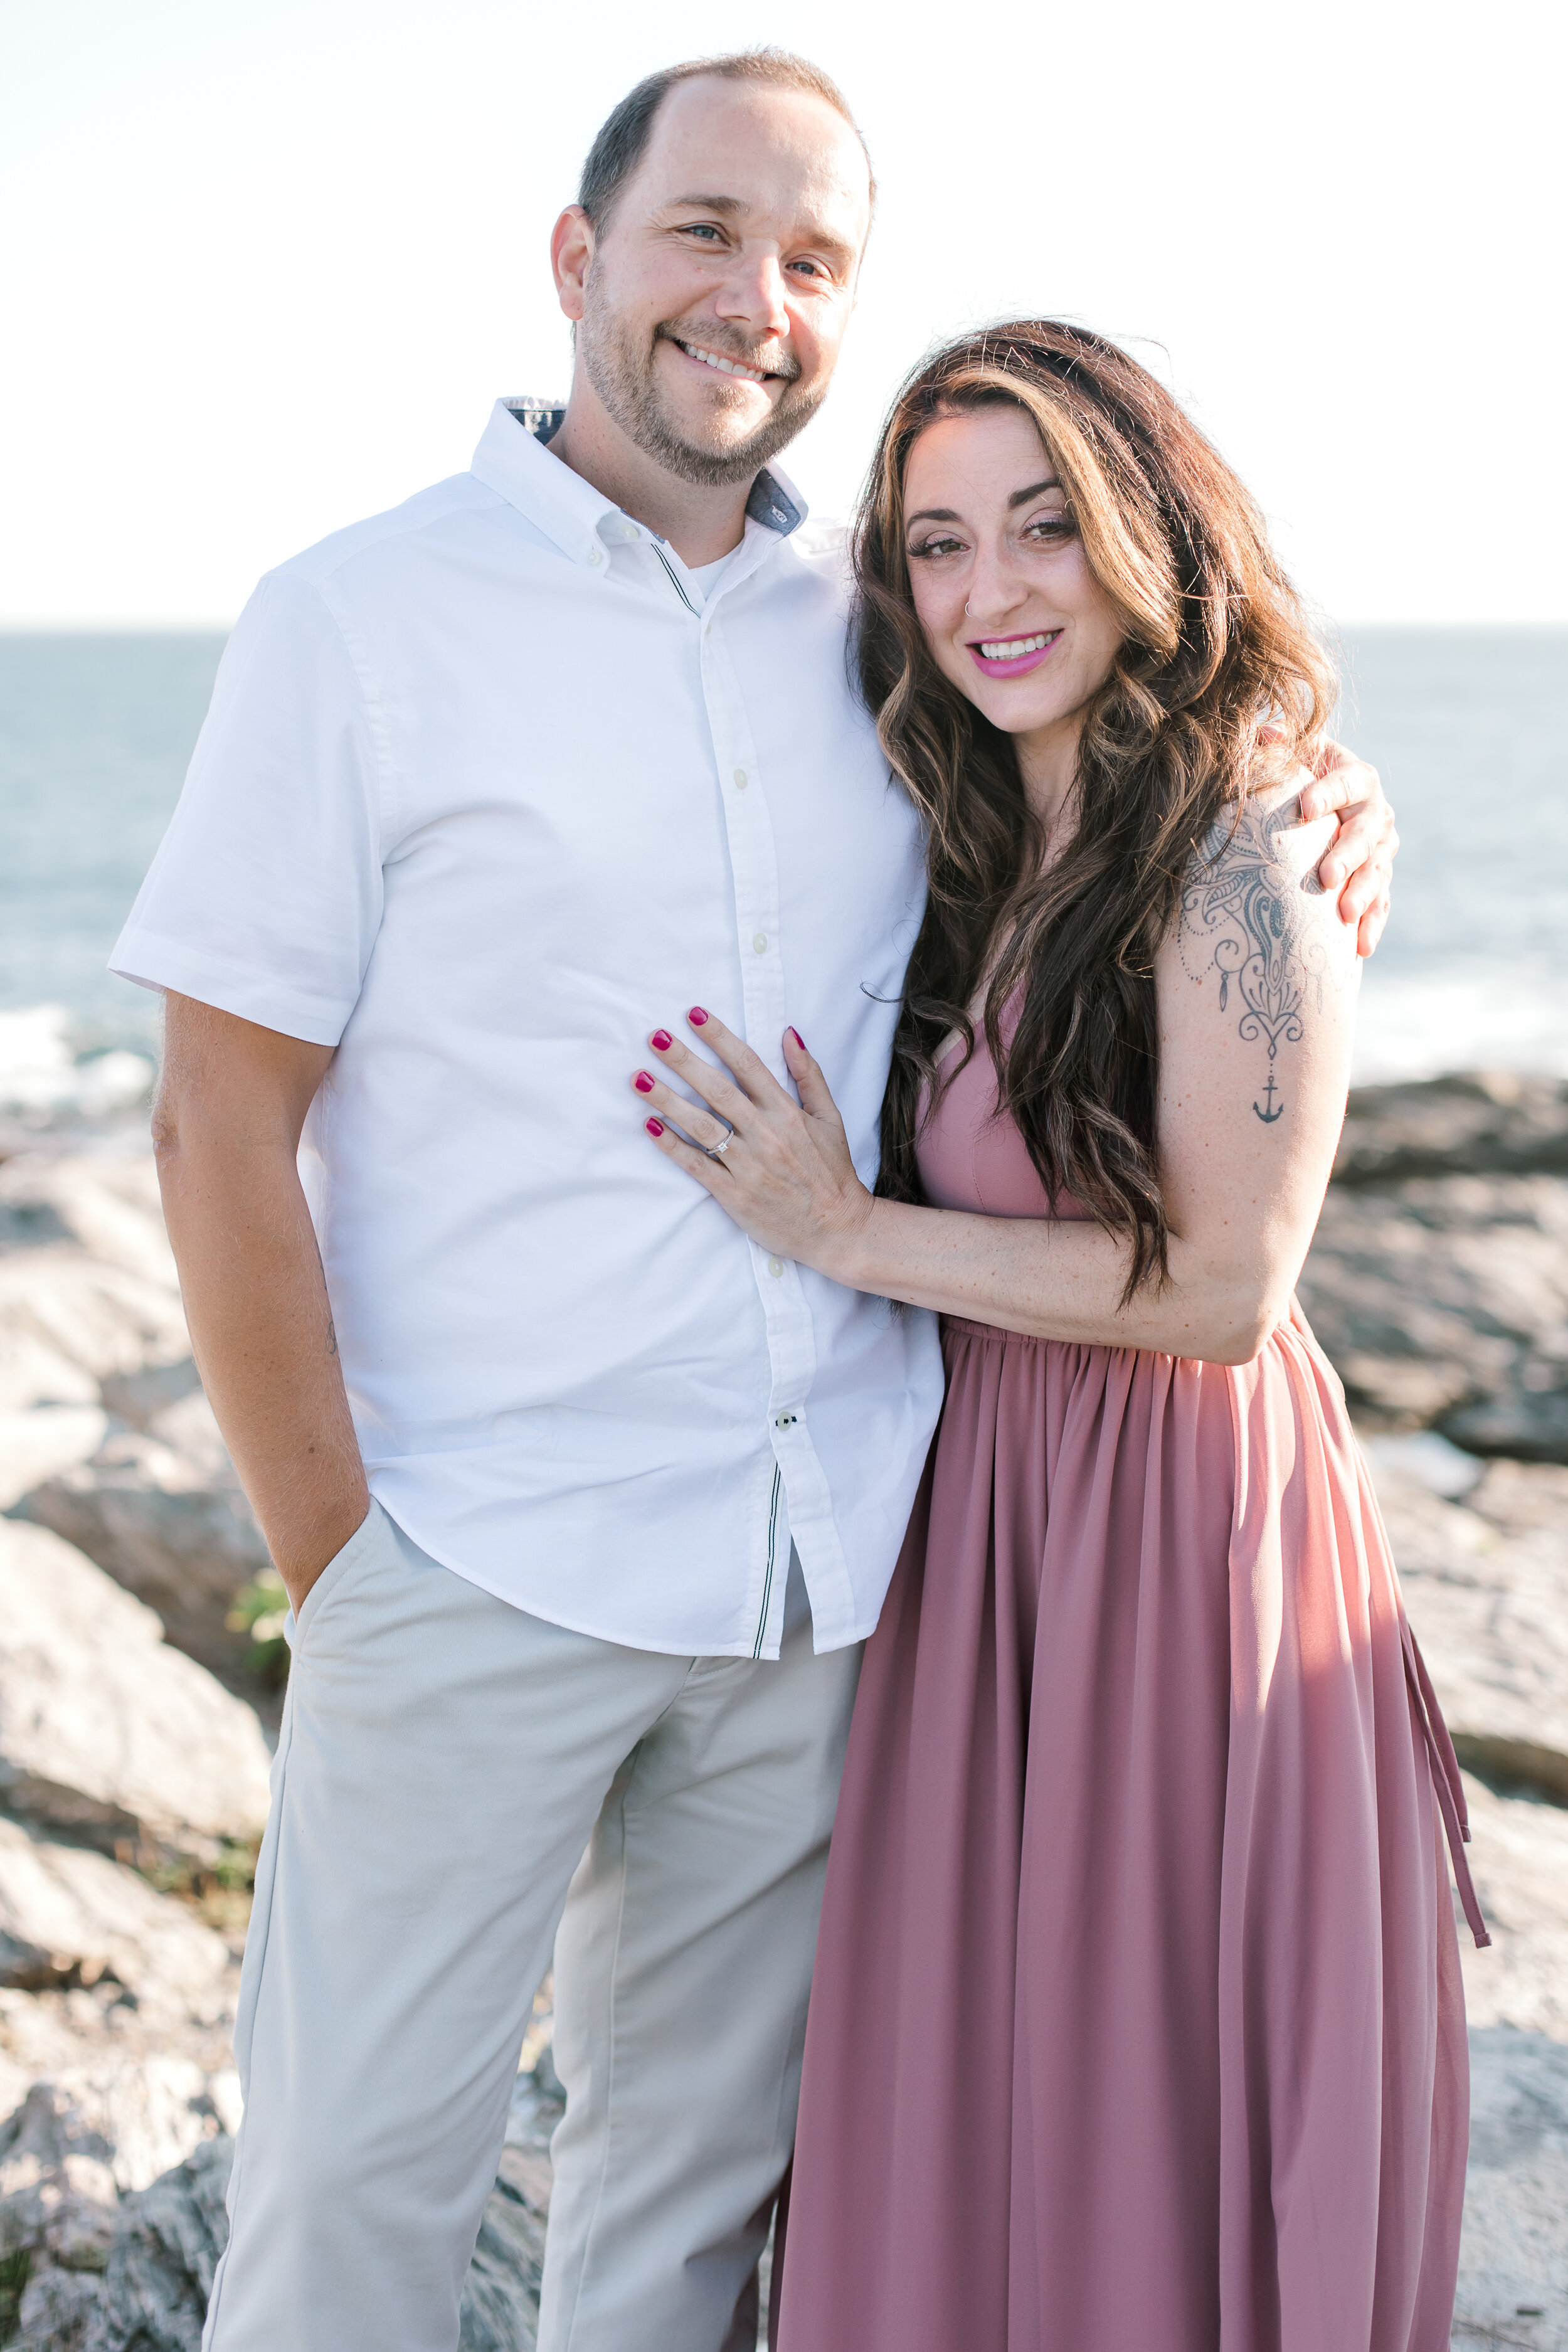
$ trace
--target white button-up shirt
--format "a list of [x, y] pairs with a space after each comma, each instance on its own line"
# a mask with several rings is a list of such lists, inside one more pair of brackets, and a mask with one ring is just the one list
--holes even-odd
[[872, 1628], [898, 1551], [942, 1396], [935, 1325], [756, 1249], [688, 1175], [652, 1150], [631, 1080], [651, 1030], [703, 1003], [745, 1037], [782, 1081], [785, 1023], [804, 1034], [834, 1087], [861, 1176], [871, 1181], [896, 1005], [923, 897], [920, 830], [847, 685], [841, 551], [805, 541], [801, 500], [782, 475], [761, 476], [740, 546], [704, 597], [675, 556], [533, 437], [545, 411], [499, 403], [469, 471], [331, 538], [265, 578], [233, 632], [179, 807], [112, 957], [115, 971], [337, 1051], [308, 1119], [300, 1153], [355, 1423], [374, 1493], [413, 1538], [461, 1576], [551, 1621], [615, 1642], [673, 1654], [776, 1654], [792, 1536], [802, 1559], [819, 1649], [846, 1644]]

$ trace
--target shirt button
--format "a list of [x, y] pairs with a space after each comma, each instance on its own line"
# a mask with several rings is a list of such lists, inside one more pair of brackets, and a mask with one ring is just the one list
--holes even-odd
[[596, 546], [589, 551], [587, 561], [591, 566], [598, 566], [604, 560], [603, 550]]
[[733, 772], [733, 781], [737, 788], [743, 790], [747, 787], [748, 778], [746, 771], [741, 767], [737, 767]]
[[752, 945], [754, 952], [761, 954], [766, 951], [768, 942], [766, 934], [760, 931], [753, 935]]
[[774, 1255], [768, 1259], [768, 1270], [771, 1276], [776, 1277], [781, 1277], [784, 1270], [783, 1261]]

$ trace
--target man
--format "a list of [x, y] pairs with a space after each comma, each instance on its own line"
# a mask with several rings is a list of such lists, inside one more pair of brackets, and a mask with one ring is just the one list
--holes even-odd
[[[680, 68], [640, 86], [604, 126], [552, 247], [576, 358], [565, 412], [499, 404], [469, 472], [270, 574], [235, 630], [183, 803], [115, 955], [116, 969], [169, 992], [165, 1066], [155, 1126], [167, 1213], [202, 1374], [294, 1607], [294, 1661], [236, 2038], [247, 2104], [206, 2343], [225, 2352], [435, 2352], [449, 2346], [533, 1990], [556, 1948], [557, 2063], [569, 2096], [556, 2165], [539, 2342], [549, 2352], [720, 2352], [754, 2336], [756, 2260], [791, 2147], [812, 1948], [856, 1663], [892, 1567], [942, 1391], [934, 1329], [755, 1250], [642, 1139], [630, 1083], [655, 1024], [710, 1004], [783, 1072], [785, 1022], [811, 1037], [869, 1173], [899, 987], [921, 900], [921, 842], [846, 682], [837, 559], [803, 551], [801, 499], [770, 463], [824, 397], [848, 317], [873, 200], [867, 154], [833, 84], [801, 61], [766, 54]], [[1336, 889], [1387, 825], [1379, 795], [1324, 877]], [[1359, 770], [1321, 788], [1332, 805], [1376, 782]], [[1347, 911], [1381, 899], [1373, 867]]]

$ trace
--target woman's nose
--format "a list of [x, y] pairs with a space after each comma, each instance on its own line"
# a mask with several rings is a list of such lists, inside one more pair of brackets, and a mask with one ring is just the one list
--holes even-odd
[[1000, 622], [1017, 610], [1028, 594], [1028, 586], [1000, 559], [978, 557], [972, 570], [965, 604], [965, 616], [979, 623]]

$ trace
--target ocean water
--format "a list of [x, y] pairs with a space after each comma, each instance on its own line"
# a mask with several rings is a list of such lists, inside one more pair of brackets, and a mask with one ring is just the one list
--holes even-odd
[[[1402, 839], [1392, 922], [1363, 983], [1356, 1075], [1372, 1079], [1481, 1066], [1568, 1071], [1568, 753], [1562, 716], [1568, 693], [1568, 631], [1366, 630], [1344, 634], [1342, 738], [1379, 767], [1397, 810]], [[143, 1088], [156, 1036], [156, 1000], [107, 973], [104, 961], [171, 814], [212, 687], [221, 635], [0, 635], [0, 1107], [34, 1115], [110, 1108]]]

